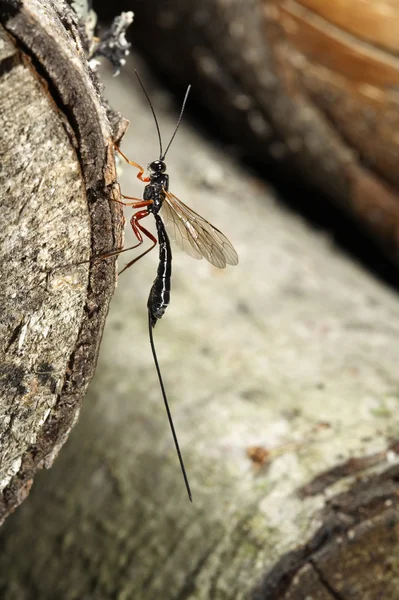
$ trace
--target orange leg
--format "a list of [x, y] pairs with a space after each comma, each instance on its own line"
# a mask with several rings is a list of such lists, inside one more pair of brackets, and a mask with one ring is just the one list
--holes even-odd
[[126, 199], [131, 199], [136, 201], [127, 203], [115, 199], [111, 199], [112, 201], [120, 204], [124, 206], [133, 207], [134, 209], [141, 208], [147, 206], [148, 206], [153, 203], [153, 200], [148, 200], [144, 201], [138, 198], [137, 198], [126, 196], [122, 194], [121, 196]]
[[[141, 211], [133, 216], [131, 220], [132, 227], [134, 232], [136, 236], [139, 241], [139, 243], [127, 248], [118, 250], [99, 256], [95, 257], [90, 260], [96, 261], [103, 260], [120, 254], [134, 249], [141, 245], [143, 241], [141, 234], [136, 225], [138, 218], [143, 218], [149, 214], [147, 211]], [[113, 201], [129, 206], [131, 205], [137, 208], [148, 206], [154, 202], [152, 200], [146, 201], [142, 201], [135, 203], [130, 203], [126, 204], [116, 200]], [[152, 241], [154, 237], [150, 234], [149, 236]], [[133, 226], [133, 221], [134, 219], [135, 226]], [[92, 262], [90, 261], [83, 261], [86, 262]]]
[[129, 165], [136, 167], [139, 171], [138, 175], [137, 173], [137, 178], [144, 182], [149, 182], [151, 178], [147, 177], [143, 177], [144, 173], [144, 168], [134, 162], [129, 160], [127, 157], [119, 148], [114, 142], [112, 142], [114, 146], [114, 147]]
[[127, 248], [124, 248], [119, 250], [113, 251], [109, 253], [94, 257], [90, 260], [81, 262], [78, 264], [83, 264], [83, 262], [94, 262], [104, 260], [114, 256], [117, 256], [125, 252], [131, 251], [132, 250], [138, 247], [142, 244], [142, 241], [139, 241], [139, 243]]
[[124, 266], [124, 268], [119, 272], [119, 276], [127, 269], [137, 262], [141, 258], [151, 251], [155, 247], [157, 240], [152, 234], [139, 223], [140, 220], [151, 214], [147, 211], [142, 210], [133, 215], [130, 222], [133, 230], [139, 242], [136, 246], [143, 244], [143, 238], [141, 232], [145, 234], [152, 242], [152, 246], [145, 251], [137, 257]]
[[143, 199], [142, 198], [138, 198], [132, 197], [122, 194], [121, 193], [121, 197], [125, 199], [133, 200], [137, 202], [145, 202], [150, 203], [153, 201], [151, 200], [147, 201], [143, 201]]
[[110, 252], [109, 253], [96, 256], [88, 260], [81, 261], [77, 264], [79, 265], [88, 263], [101, 261], [109, 258], [115, 256], [117, 256], [122, 253], [133, 250], [142, 244], [142, 241], [139, 241], [139, 243], [127, 248], [122, 249]]

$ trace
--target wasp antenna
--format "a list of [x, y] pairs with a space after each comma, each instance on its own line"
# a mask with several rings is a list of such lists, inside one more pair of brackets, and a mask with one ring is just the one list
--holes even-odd
[[160, 130], [157, 118], [152, 104], [149, 96], [140, 77], [139, 76], [137, 71], [135, 69], [135, 74], [146, 97], [152, 112], [154, 119], [158, 135], [160, 148], [160, 160], [162, 160], [162, 143]]
[[175, 130], [167, 147], [163, 155], [161, 155], [160, 160], [164, 160], [167, 153], [174, 139], [180, 124], [183, 114], [187, 100], [191, 87], [191, 85], [189, 85], [186, 92], [183, 102], [180, 114]]
[[156, 320], [154, 321], [150, 312], [148, 312], [149, 320], [149, 331], [150, 343], [154, 361], [156, 368], [160, 385], [165, 406], [169, 423], [178, 457], [187, 492], [190, 502], [193, 502], [192, 495], [182, 455], [180, 449], [169, 406], [158, 362], [153, 337], [153, 327], [155, 326]]

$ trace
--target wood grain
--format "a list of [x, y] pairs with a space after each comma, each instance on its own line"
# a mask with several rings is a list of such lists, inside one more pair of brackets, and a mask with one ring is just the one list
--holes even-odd
[[104, 322], [115, 283], [114, 260], [90, 265], [90, 257], [120, 245], [120, 211], [109, 205], [109, 199], [118, 197], [112, 153], [107, 151], [112, 133], [104, 106], [93, 77], [88, 70], [82, 41], [74, 15], [64, 2], [25, 1], [13, 14], [2, 13], [3, 26], [0, 30], [0, 77], [1, 219], [1, 400], [0, 407], [1, 441], [0, 480], [1, 491], [0, 518], [4, 519], [27, 495], [36, 469], [50, 466], [76, 420], [87, 385], [93, 374]]

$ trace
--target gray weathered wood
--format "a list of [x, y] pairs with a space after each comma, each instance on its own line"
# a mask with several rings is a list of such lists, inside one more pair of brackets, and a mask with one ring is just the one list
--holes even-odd
[[82, 399], [93, 373], [106, 314], [115, 283], [114, 259], [92, 265], [88, 261], [92, 256], [120, 246], [120, 212], [109, 199], [118, 196], [113, 159], [109, 149], [112, 132], [97, 85], [87, 66], [82, 38], [73, 11], [62, 1], [45, 2], [28, 0], [10, 14], [3, 13], [0, 28], [0, 107], [1, 281], [1, 312], [0, 491], [0, 519], [4, 518], [27, 495], [37, 468], [50, 466], [78, 416]]

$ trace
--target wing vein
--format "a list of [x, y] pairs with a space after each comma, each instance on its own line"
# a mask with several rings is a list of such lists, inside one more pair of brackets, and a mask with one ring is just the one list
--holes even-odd
[[238, 256], [234, 248], [228, 239], [215, 227], [181, 201], [169, 191], [165, 190], [165, 200], [162, 207], [162, 213], [166, 227], [170, 236], [181, 249], [194, 258], [199, 259], [203, 257], [216, 267], [220, 268], [224, 268], [227, 264], [234, 265], [238, 264]]

